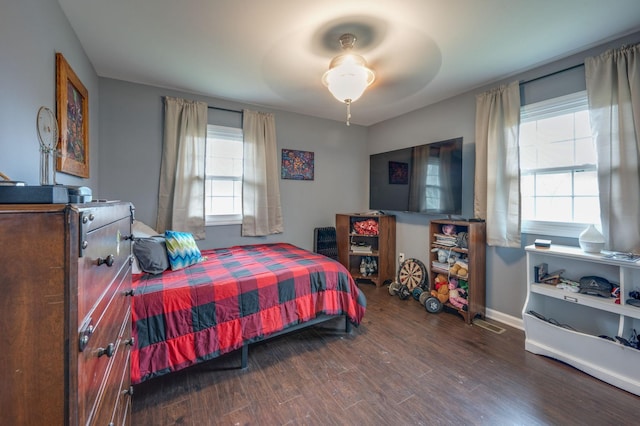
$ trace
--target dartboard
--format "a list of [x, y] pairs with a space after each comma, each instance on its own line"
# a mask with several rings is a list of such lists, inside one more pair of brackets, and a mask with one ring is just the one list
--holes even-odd
[[404, 261], [401, 265], [398, 271], [398, 281], [399, 283], [407, 286], [410, 291], [419, 286], [422, 287], [426, 278], [426, 269], [423, 263], [417, 259], [410, 258]]

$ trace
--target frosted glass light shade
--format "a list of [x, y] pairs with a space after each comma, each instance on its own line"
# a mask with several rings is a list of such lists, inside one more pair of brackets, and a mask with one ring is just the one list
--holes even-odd
[[331, 61], [329, 70], [322, 76], [322, 82], [336, 99], [343, 103], [353, 102], [360, 98], [365, 90], [375, 79], [375, 74], [369, 69], [365, 60], [362, 56], [349, 53], [337, 56]]

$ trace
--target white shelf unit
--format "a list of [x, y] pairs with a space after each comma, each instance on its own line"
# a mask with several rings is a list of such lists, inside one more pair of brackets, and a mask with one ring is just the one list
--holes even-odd
[[[527, 296], [523, 310], [523, 319], [525, 331], [525, 349], [533, 353], [547, 356], [567, 363], [597, 378], [634, 394], [640, 395], [640, 350], [600, 337], [604, 335], [612, 337], [619, 336], [629, 339], [634, 329], [640, 332], [640, 307], [624, 304], [630, 291], [640, 289], [640, 263], [609, 259], [600, 254], [587, 254], [577, 247], [553, 245], [549, 248], [539, 249], [532, 245], [526, 247], [527, 273]], [[536, 283], [534, 267], [546, 262], [550, 273], [564, 268], [563, 277], [577, 281], [584, 276], [598, 276], [620, 285], [620, 304], [615, 304], [615, 299], [572, 292], [547, 284]], [[545, 317], [546, 321], [531, 315], [531, 310]]]

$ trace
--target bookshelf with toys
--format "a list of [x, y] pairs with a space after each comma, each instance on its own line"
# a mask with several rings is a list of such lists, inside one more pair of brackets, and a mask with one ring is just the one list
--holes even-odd
[[392, 281], [395, 276], [395, 251], [396, 245], [395, 216], [391, 215], [377, 214], [356, 213], [352, 214], [336, 214], [336, 229], [338, 252], [338, 259], [349, 271], [354, 279], [371, 281], [378, 287], [382, 285], [387, 281]]
[[485, 223], [480, 221], [444, 220], [432, 220], [430, 224], [429, 267], [429, 290], [443, 295], [442, 286], [448, 286], [449, 290], [443, 305], [446, 309], [460, 314], [468, 325], [476, 317], [484, 318], [486, 297], [485, 288], [485, 246], [486, 242]]

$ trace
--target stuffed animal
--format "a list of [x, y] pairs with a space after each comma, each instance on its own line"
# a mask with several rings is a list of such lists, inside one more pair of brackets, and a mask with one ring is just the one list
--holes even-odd
[[442, 233], [445, 235], [451, 236], [455, 236], [457, 234], [457, 230], [455, 225], [451, 224], [446, 224], [442, 225]]
[[436, 290], [431, 290], [430, 295], [431, 293], [431, 296], [435, 297], [443, 304], [447, 302], [449, 298], [449, 289], [447, 285], [442, 285]]
[[449, 302], [454, 306], [459, 309], [467, 310], [468, 300], [465, 298], [466, 294], [465, 290], [459, 287], [458, 286], [458, 281], [455, 279], [451, 279], [448, 286], [449, 290]]
[[448, 285], [448, 279], [446, 275], [442, 274], [437, 274], [437, 275], [434, 280], [434, 286], [436, 290], [439, 290], [442, 286], [447, 287]]
[[440, 263], [447, 263], [450, 265], [454, 264], [460, 257], [460, 254], [451, 250], [447, 250], [438, 248], [435, 248], [430, 251], [437, 253], [438, 261]]

